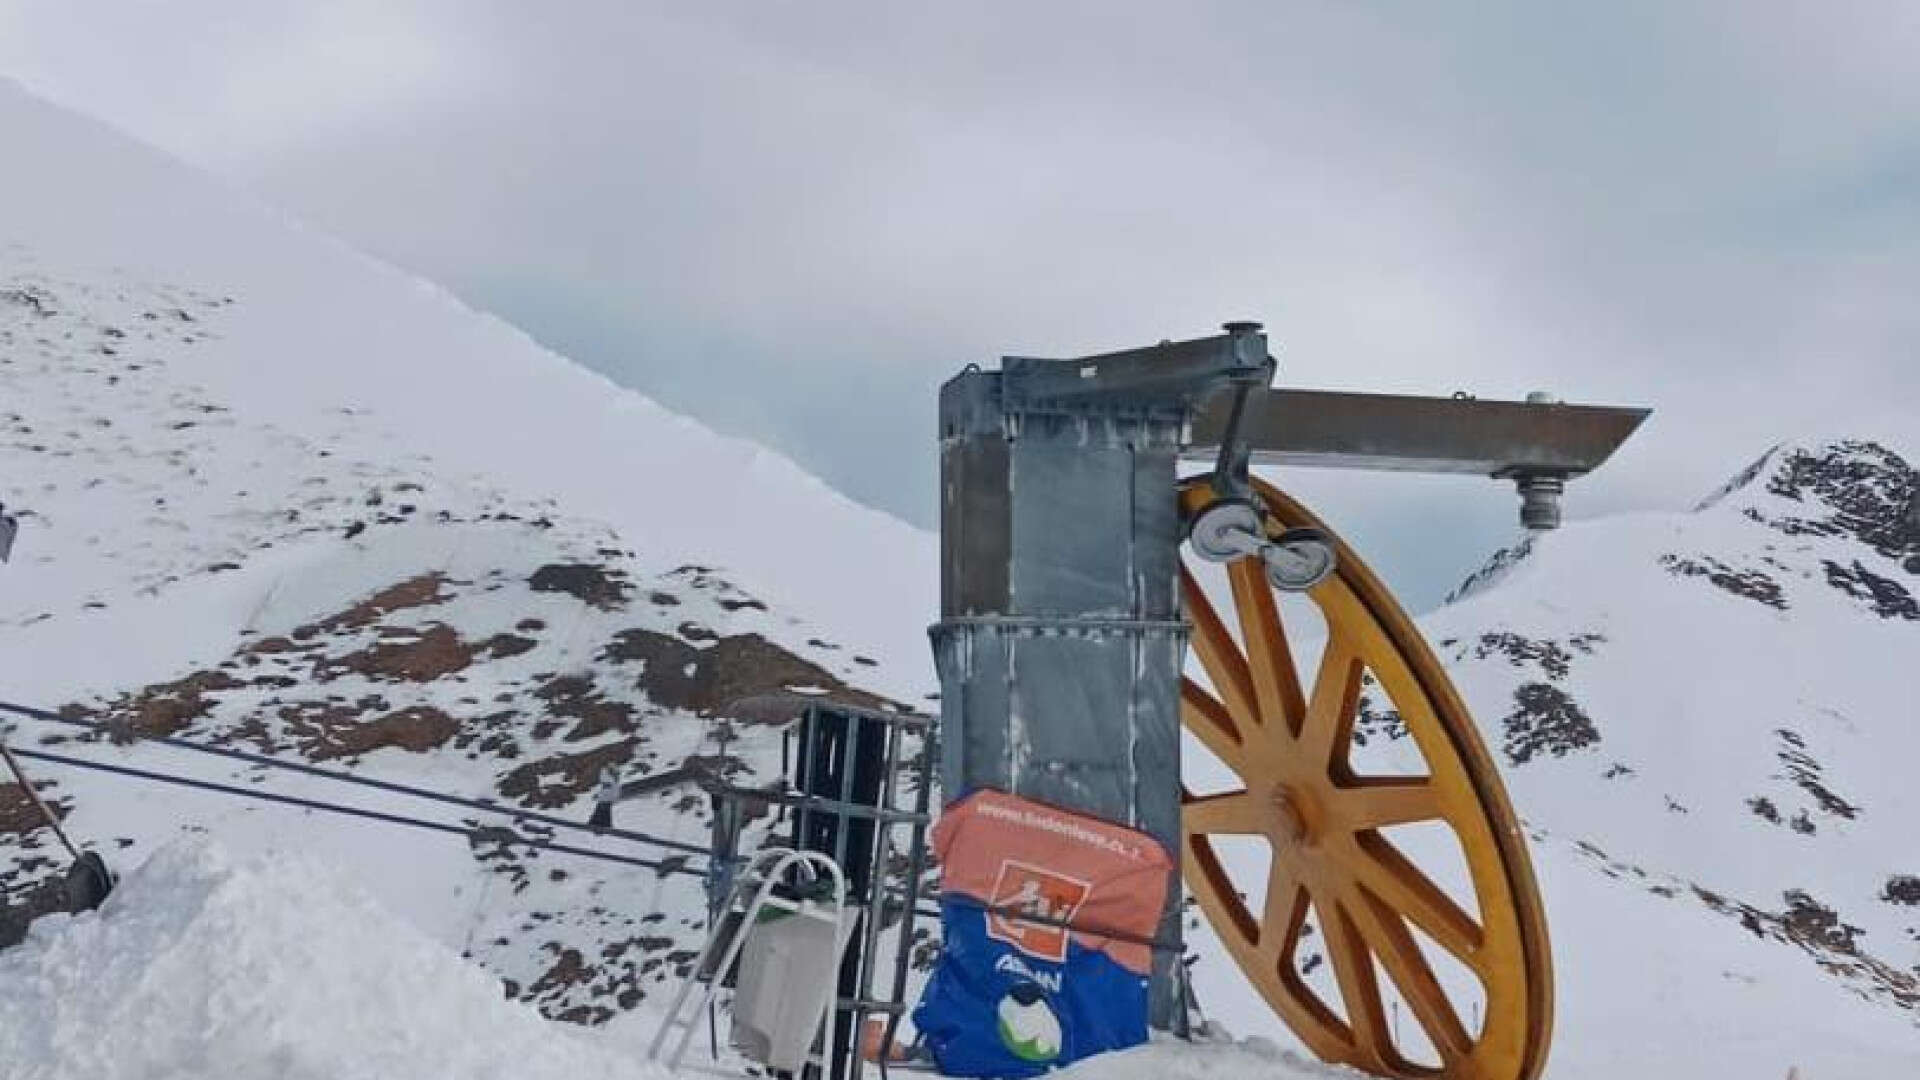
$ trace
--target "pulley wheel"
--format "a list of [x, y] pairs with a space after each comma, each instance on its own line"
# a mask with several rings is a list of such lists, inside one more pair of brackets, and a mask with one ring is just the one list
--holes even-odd
[[[1192, 651], [1212, 690], [1190, 678], [1183, 683], [1182, 722], [1239, 780], [1234, 790], [1186, 798], [1183, 813], [1185, 883], [1221, 941], [1271, 1007], [1315, 1054], [1387, 1077], [1444, 1077], [1450, 1080], [1534, 1080], [1543, 1066], [1551, 1027], [1552, 989], [1546, 925], [1525, 842], [1497, 772], [1457, 692], [1406, 614], [1349, 548], [1328, 530], [1338, 558], [1335, 573], [1307, 593], [1324, 618], [1327, 635], [1312, 683], [1303, 682], [1267, 575], [1258, 558], [1183, 569], [1184, 604], [1193, 629]], [[1370, 672], [1423, 760], [1424, 775], [1364, 775], [1354, 769], [1352, 747], [1365, 674]], [[1407, 825], [1441, 826], [1457, 841], [1473, 897], [1457, 899], [1387, 833]], [[1272, 851], [1264, 898], [1251, 906], [1228, 875], [1221, 837], [1263, 839]], [[1294, 500], [1256, 480], [1271, 536], [1293, 527], [1326, 528]], [[1195, 575], [1225, 572], [1239, 633], [1236, 639]], [[1310, 948], [1330, 967], [1337, 1008], [1303, 977], [1301, 955]], [[1194, 514], [1212, 498], [1204, 478], [1182, 484], [1182, 515]], [[1417, 1024], [1427, 1047], [1416, 1055], [1402, 1028]], [[1309, 917], [1319, 933], [1304, 945]]]

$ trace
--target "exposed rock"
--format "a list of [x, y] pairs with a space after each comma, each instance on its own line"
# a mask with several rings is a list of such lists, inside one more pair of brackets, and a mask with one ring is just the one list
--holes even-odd
[[463, 670], [472, 664], [481, 647], [466, 641], [449, 625], [435, 623], [422, 630], [394, 630], [395, 634], [412, 635], [402, 640], [383, 640], [358, 651], [338, 657], [323, 658], [315, 663], [314, 677], [326, 682], [350, 671], [376, 681], [429, 682]]
[[608, 767], [626, 763], [640, 742], [638, 738], [631, 737], [575, 754], [560, 754], [522, 764], [507, 773], [500, 781], [499, 789], [503, 795], [536, 809], [558, 809], [566, 806], [595, 787]]
[[317, 624], [320, 631], [327, 632], [355, 629], [370, 625], [395, 612], [438, 604], [449, 598], [442, 590], [447, 583], [446, 576], [436, 571], [419, 575], [383, 589]]
[[1920, 906], [1920, 876], [1900, 874], [1890, 877], [1884, 887], [1881, 898], [1889, 903], [1910, 906]]
[[220, 670], [198, 671], [173, 682], [154, 684], [109, 704], [98, 718], [110, 731], [118, 742], [143, 737], [174, 735], [208, 715], [214, 703], [207, 695], [241, 688], [246, 684]]
[[528, 580], [529, 587], [536, 592], [560, 592], [573, 596], [589, 606], [604, 611], [618, 610], [625, 607], [626, 595], [632, 588], [624, 572], [592, 563], [548, 564], [537, 569]]
[[282, 708], [278, 715], [307, 758], [316, 761], [359, 756], [379, 749], [394, 748], [419, 753], [447, 744], [459, 731], [459, 724], [445, 712], [432, 706], [414, 706], [364, 721], [362, 708], [321, 703], [303, 703]]
[[599, 660], [639, 663], [644, 667], [635, 684], [658, 704], [710, 715], [737, 700], [799, 688], [831, 692], [838, 699], [872, 708], [884, 708], [892, 703], [849, 686], [830, 673], [753, 633], [721, 637], [705, 648], [697, 648], [676, 637], [640, 628], [623, 630], [599, 654]]
[[1786, 770], [1785, 778], [1790, 780], [1814, 799], [1819, 809], [1830, 815], [1848, 819], [1857, 818], [1860, 808], [1831, 791], [1822, 782], [1822, 766], [1807, 753], [1804, 739], [1790, 729], [1780, 729], [1775, 733], [1781, 739], [1781, 746], [1776, 755]]
[[1530, 536], [1515, 544], [1500, 549], [1482, 567], [1471, 574], [1445, 596], [1442, 603], [1448, 606], [1493, 586], [1531, 555], [1534, 549], [1534, 539]]
[[547, 703], [549, 715], [578, 720], [576, 726], [565, 735], [566, 741], [580, 741], [613, 731], [630, 732], [634, 730], [634, 708], [627, 703], [609, 700], [600, 694], [592, 676], [578, 675], [553, 679], [540, 688], [535, 695]]
[[1920, 977], [1866, 953], [1859, 945], [1860, 929], [1844, 922], [1832, 908], [1818, 902], [1803, 890], [1789, 890], [1783, 895], [1788, 909], [1777, 914], [1729, 898], [1695, 884], [1690, 887], [1693, 895], [1712, 911], [1734, 918], [1754, 936], [1794, 944], [1809, 954], [1822, 969], [1853, 984], [1862, 991], [1909, 1010], [1920, 1009]]
[[1703, 577], [1710, 583], [1726, 592], [1761, 603], [1779, 610], [1786, 610], [1788, 606], [1780, 585], [1768, 575], [1758, 570], [1737, 570], [1718, 560], [1704, 555], [1694, 558], [1668, 554], [1660, 557], [1660, 564], [1674, 574], [1689, 577]]
[[1498, 655], [1504, 657], [1517, 668], [1530, 664], [1537, 666], [1549, 681], [1558, 682], [1570, 674], [1574, 654], [1593, 655], [1596, 646], [1606, 640], [1603, 635], [1596, 633], [1575, 634], [1562, 642], [1551, 639], [1534, 640], [1510, 631], [1483, 633], [1470, 651], [1462, 650], [1458, 657], [1482, 660]]
[[1782, 917], [1789, 934], [1797, 940], [1803, 940], [1821, 948], [1851, 955], [1857, 952], [1856, 939], [1860, 932], [1859, 928], [1843, 923], [1833, 909], [1817, 902], [1803, 890], [1790, 890], [1783, 895], [1789, 907]]
[[[18, 783], [0, 784], [0, 835], [23, 835], [45, 826], [44, 818], [27, 791]], [[43, 793], [41, 797], [58, 818], [64, 818], [68, 810], [66, 801], [47, 797]], [[49, 786], [43, 783], [36, 787]]]
[[1518, 766], [1543, 753], [1557, 757], [1598, 744], [1601, 737], [1596, 727], [1574, 699], [1549, 683], [1529, 682], [1515, 690], [1516, 708], [1504, 718], [1505, 741], [1504, 750], [1510, 764]]
[[488, 639], [482, 647], [490, 659], [506, 659], [525, 654], [537, 647], [538, 642], [530, 638], [522, 637], [514, 634], [500, 633]]
[[1851, 597], [1865, 602], [1874, 613], [1884, 618], [1920, 621], [1920, 603], [1901, 583], [1874, 573], [1856, 560], [1847, 568], [1829, 560], [1822, 561], [1828, 583]]
[[1378, 683], [1370, 672], [1363, 674], [1363, 688], [1356, 701], [1356, 712], [1351, 739], [1356, 746], [1365, 747], [1373, 740], [1394, 741], [1407, 737], [1408, 733], [1402, 716], [1392, 707], [1390, 702], [1376, 701]]
[[1920, 526], [1907, 511], [1920, 491], [1920, 476], [1902, 457], [1877, 443], [1849, 439], [1813, 449], [1797, 448], [1781, 452], [1767, 481], [1767, 492], [1804, 505], [1805, 515], [1750, 515], [1790, 535], [1850, 536], [1890, 559], [1898, 559], [1920, 544]]

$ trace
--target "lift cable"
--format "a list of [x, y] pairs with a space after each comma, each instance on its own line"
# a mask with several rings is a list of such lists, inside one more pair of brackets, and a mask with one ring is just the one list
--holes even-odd
[[[685, 854], [705, 856], [711, 854], [705, 846], [615, 827], [602, 827], [549, 814], [503, 805], [488, 800], [471, 799], [389, 781], [321, 768], [309, 764], [223, 747], [218, 747], [172, 737], [121, 731], [105, 723], [68, 716], [7, 702], [0, 702], [0, 713], [11, 713], [31, 720], [86, 729], [122, 741], [130, 734], [137, 740], [271, 768], [275, 768], [392, 793], [556, 827], [645, 844]], [[25, 757], [29, 752], [18, 750]]]
[[[553, 816], [318, 768], [310, 765], [163, 736], [138, 736], [139, 740], [369, 787], [398, 794], [419, 797], [489, 813], [670, 848], [677, 851], [711, 857], [711, 851], [685, 843], [612, 827], [597, 827]], [[222, 794], [361, 818], [388, 824], [432, 830], [473, 839], [478, 831], [470, 827], [136, 768], [39, 750], [19, 748], [12, 752], [28, 759], [110, 773], [130, 778], [196, 788]], [[516, 835], [508, 843], [651, 869], [662, 875], [675, 874], [705, 877], [708, 872], [671, 857], [651, 860]], [[1056, 919], [1012, 907], [970, 904], [986, 912], [1160, 949], [1170, 948], [1168, 942], [1115, 929]], [[1, 701], [0, 710], [31, 719], [80, 727], [112, 736], [115, 732], [105, 725]], [[916, 904], [917, 915], [939, 917], [939, 908]]]
[[[472, 827], [439, 822], [392, 813], [187, 777], [49, 752], [22, 748], [14, 751], [18, 756], [38, 761], [106, 772], [130, 778], [195, 788], [216, 793], [361, 818], [382, 823], [424, 829], [462, 836], [469, 839], [484, 838], [484, 834]], [[675, 857], [653, 860], [516, 835], [502, 842], [651, 869], [663, 875], [674, 873], [703, 876], [706, 871], [689, 867]]]

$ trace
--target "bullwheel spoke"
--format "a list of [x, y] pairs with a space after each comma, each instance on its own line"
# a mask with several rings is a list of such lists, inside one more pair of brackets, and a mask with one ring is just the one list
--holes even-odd
[[1282, 727], [1291, 735], [1298, 735], [1305, 715], [1305, 703], [1297, 672], [1261, 559], [1246, 557], [1229, 565], [1228, 572], [1242, 632], [1256, 703], [1267, 726]]
[[1437, 789], [1430, 778], [1423, 777], [1370, 777], [1351, 781], [1339, 790], [1335, 802], [1340, 817], [1347, 827], [1356, 831], [1372, 830], [1442, 818], [1443, 814]]
[[1244, 740], [1231, 715], [1221, 702], [1191, 680], [1183, 680], [1181, 706], [1183, 724], [1222, 762], [1238, 769], [1243, 760], [1245, 752]]
[[1257, 945], [1260, 953], [1274, 963], [1283, 962], [1292, 955], [1301, 934], [1310, 905], [1308, 893], [1277, 853], [1270, 866], [1259, 938]]
[[1484, 936], [1481, 927], [1453, 901], [1449, 895], [1377, 834], [1359, 834], [1361, 856], [1352, 865], [1356, 882], [1433, 939], [1436, 943], [1470, 967], [1479, 970], [1482, 966], [1481, 950]]
[[1398, 915], [1362, 888], [1349, 905], [1357, 931], [1383, 966], [1446, 1065], [1454, 1064], [1470, 1051], [1472, 1039], [1419, 946]]
[[1258, 835], [1267, 832], [1271, 816], [1265, 803], [1246, 791], [1189, 797], [1182, 804], [1182, 825], [1187, 832], [1208, 835]]
[[1256, 730], [1259, 725], [1258, 707], [1249, 666], [1227, 627], [1190, 573], [1183, 568], [1181, 578], [1184, 608], [1193, 628], [1192, 646], [1219, 698], [1242, 732]]
[[1299, 752], [1306, 761], [1331, 769], [1336, 752], [1344, 752], [1343, 738], [1350, 738], [1354, 715], [1357, 711], [1363, 664], [1352, 645], [1336, 632], [1331, 634], [1324, 648], [1311, 699], [1307, 704], [1300, 739]]
[[1315, 895], [1313, 904], [1323, 939], [1323, 947], [1334, 972], [1353, 1041], [1362, 1065], [1375, 1066], [1381, 1063], [1392, 1044], [1391, 1034], [1369, 951], [1344, 908], [1335, 898]]

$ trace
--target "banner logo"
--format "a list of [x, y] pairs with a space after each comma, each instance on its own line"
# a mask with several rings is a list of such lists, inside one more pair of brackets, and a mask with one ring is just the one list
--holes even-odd
[[[1012, 859], [1001, 862], [989, 903], [986, 925], [987, 936], [1035, 957], [1057, 963], [1066, 961], [1069, 930], [1064, 926], [1051, 924], [1070, 922], [1087, 899], [1092, 886], [1087, 882]], [[1025, 922], [1021, 914], [1047, 922]]]

